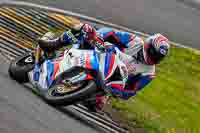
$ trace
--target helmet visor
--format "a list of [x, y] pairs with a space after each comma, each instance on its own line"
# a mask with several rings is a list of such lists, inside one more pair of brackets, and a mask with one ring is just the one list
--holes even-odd
[[162, 54], [157, 51], [156, 50], [150, 43], [150, 45], [146, 44], [145, 43], [144, 50], [144, 57], [147, 64], [151, 65], [155, 64], [159, 64], [160, 62], [161, 61], [162, 61], [165, 56], [165, 55]]
[[163, 59], [165, 56], [156, 51], [156, 49], [152, 47], [148, 49], [147, 52], [148, 55], [151, 60], [152, 63], [155, 64], [159, 64], [162, 59], [163, 61]]

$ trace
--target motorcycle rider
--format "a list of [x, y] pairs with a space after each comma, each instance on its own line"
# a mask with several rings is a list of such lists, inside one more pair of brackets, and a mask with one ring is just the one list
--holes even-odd
[[[64, 32], [61, 36], [51, 40], [47, 40], [41, 39], [39, 41], [40, 46], [42, 49], [47, 51], [56, 49], [70, 43], [73, 44], [73, 47], [80, 48], [92, 48], [97, 47], [100, 49], [105, 49], [104, 42], [107, 41], [115, 45], [110, 51], [114, 51], [118, 50], [120, 53], [120, 58], [125, 65], [126, 66], [125, 71], [127, 70], [128, 76], [126, 80], [126, 84], [127, 85], [123, 86], [119, 83], [112, 81], [107, 85], [106, 89], [114, 95], [119, 97], [123, 99], [128, 99], [136, 94], [140, 90], [150, 83], [155, 76], [155, 65], [160, 63], [164, 58], [168, 54], [170, 46], [167, 38], [160, 34], [156, 34], [151, 36], [144, 40], [134, 34], [105, 27], [100, 29], [96, 31], [91, 25], [87, 24], [80, 24], [75, 28], [74, 33], [80, 33], [77, 39], [69, 32]], [[99, 110], [103, 108], [103, 106], [106, 102], [106, 96], [97, 96], [95, 102], [95, 109]], [[94, 107], [92, 103], [91, 107]], [[37, 67], [34, 68], [38, 69]]]

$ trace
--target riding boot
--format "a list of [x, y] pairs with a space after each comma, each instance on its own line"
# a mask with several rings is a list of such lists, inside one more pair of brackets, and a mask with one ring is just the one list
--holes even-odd
[[92, 112], [99, 112], [103, 111], [103, 109], [106, 104], [108, 100], [108, 96], [102, 95], [98, 95], [96, 96], [91, 98], [86, 101], [83, 102], [83, 105], [89, 109], [87, 110], [90, 110]]

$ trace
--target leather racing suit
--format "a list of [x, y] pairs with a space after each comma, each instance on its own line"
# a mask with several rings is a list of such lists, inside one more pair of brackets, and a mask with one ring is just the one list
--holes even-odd
[[[121, 52], [121, 59], [122, 61], [126, 66], [128, 70], [128, 78], [126, 84], [127, 85], [123, 88], [120, 86], [116, 84], [112, 84], [110, 90], [111, 88], [112, 93], [114, 93], [121, 96], [121, 98], [126, 99], [136, 94], [136, 92], [144, 88], [155, 76], [155, 65], [148, 65], [146, 64], [142, 53], [143, 49], [144, 41], [139, 37], [135, 35], [128, 32], [126, 32], [104, 27], [98, 30], [97, 31], [100, 36], [106, 41], [113, 43]], [[129, 55], [128, 57], [129, 52], [134, 53], [134, 57], [132, 59]], [[131, 51], [127, 50], [125, 50], [132, 46]]]

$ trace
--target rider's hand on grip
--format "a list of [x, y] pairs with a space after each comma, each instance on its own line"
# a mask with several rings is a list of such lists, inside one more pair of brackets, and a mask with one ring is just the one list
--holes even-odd
[[95, 47], [97, 51], [104, 52], [106, 52], [104, 47], [103, 46], [99, 46], [95, 45], [97, 46]]

